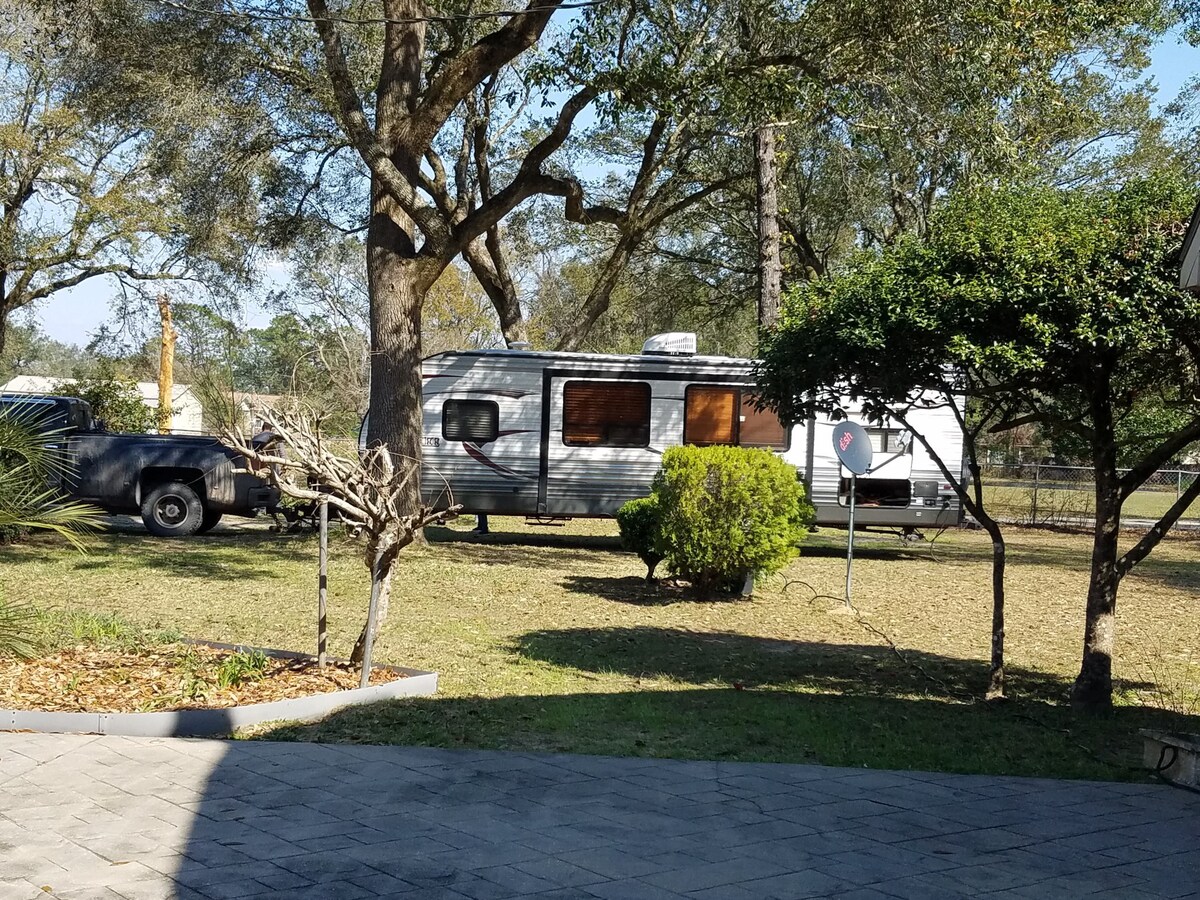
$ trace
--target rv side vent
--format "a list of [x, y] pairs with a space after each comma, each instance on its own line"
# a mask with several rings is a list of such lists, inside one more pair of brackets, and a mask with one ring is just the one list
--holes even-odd
[[695, 355], [697, 351], [697, 341], [695, 333], [679, 332], [654, 335], [645, 341], [642, 351], [644, 355]]

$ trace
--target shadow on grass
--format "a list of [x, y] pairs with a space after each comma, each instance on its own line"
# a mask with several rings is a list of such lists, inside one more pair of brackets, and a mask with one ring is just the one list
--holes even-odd
[[32, 556], [61, 554], [60, 565], [75, 571], [151, 571], [222, 580], [237, 578], [268, 578], [278, 574], [277, 564], [301, 562], [311, 558], [315, 566], [317, 548], [315, 535], [273, 534], [264, 528], [229, 530], [184, 538], [161, 538], [150, 535], [140, 526], [118, 527], [107, 528], [84, 538], [88, 554], [78, 554], [61, 537], [45, 534], [34, 534], [19, 542], [0, 546], [0, 562], [28, 560]]
[[1031, 703], [997, 707], [924, 699], [843, 695], [732, 688], [691, 689], [485, 698], [460, 698], [395, 701], [344, 710], [315, 725], [284, 725], [255, 736], [263, 739], [583, 753], [618, 756], [804, 763], [872, 768], [1142, 781], [1139, 727], [1187, 728], [1185, 720], [1142, 708], [1124, 708], [1104, 718], [1075, 719], [1066, 708]]
[[[894, 541], [876, 540], [865, 542], [856, 535], [854, 554], [856, 559], [870, 559], [902, 561], [907, 560], [928, 561], [930, 554], [930, 545], [919, 543], [902, 543], [898, 538]], [[824, 538], [819, 542], [805, 542], [800, 545], [800, 558], [810, 557], [817, 558], [845, 558], [847, 553], [846, 541], [844, 535], [840, 542]], [[958, 549], [938, 546], [934, 553]]]
[[[778, 688], [853, 696], [899, 697], [932, 696], [948, 700], [965, 700], [982, 695], [989, 673], [985, 661], [950, 657], [902, 648], [903, 659], [888, 647], [876, 645], [842, 645], [775, 639], [724, 632], [696, 632], [667, 628], [639, 626], [531, 631], [518, 637], [512, 650], [524, 657], [588, 672], [616, 672], [639, 678], [662, 678], [695, 685], [715, 684]], [[1008, 668], [1012, 695], [1030, 700], [1059, 702], [1066, 696], [1071, 680], [1057, 674], [1018, 668]]]
[[[1168, 588], [1184, 590], [1190, 592], [1194, 598], [1200, 598], [1200, 559], [1190, 560], [1171, 559], [1151, 556], [1136, 566], [1126, 578], [1134, 584], [1143, 581], [1156, 582]], [[1192, 551], [1200, 555], [1200, 546], [1193, 546]]]
[[599, 597], [612, 601], [641, 606], [666, 606], [681, 603], [705, 604], [739, 602], [748, 602], [747, 598], [736, 595], [716, 595], [708, 597], [696, 597], [688, 584], [677, 584], [668, 579], [661, 579], [655, 582], [648, 582], [641, 576], [607, 577], [572, 575], [562, 580], [561, 585], [565, 590], [591, 597]]
[[618, 538], [594, 535], [542, 535], [506, 532], [493, 532], [487, 535], [466, 534], [447, 528], [432, 526], [425, 529], [430, 546], [447, 549], [457, 559], [476, 564], [528, 567], [567, 568], [580, 564], [595, 563], [599, 554], [624, 554]]
[[485, 535], [475, 534], [440, 526], [428, 526], [425, 530], [427, 539], [432, 543], [483, 546], [497, 548], [509, 547], [518, 549], [529, 547], [598, 551], [618, 551], [622, 550], [619, 537], [607, 535], [552, 534], [506, 531], [493, 531]]
[[122, 565], [129, 567], [151, 569], [158, 573], [218, 580], [260, 578], [269, 578], [278, 573], [260, 557], [244, 557], [236, 555], [213, 555], [205, 548], [193, 547], [187, 549], [171, 550], [130, 559], [97, 558], [93, 556], [78, 559], [70, 563], [71, 569], [78, 572], [111, 570]]

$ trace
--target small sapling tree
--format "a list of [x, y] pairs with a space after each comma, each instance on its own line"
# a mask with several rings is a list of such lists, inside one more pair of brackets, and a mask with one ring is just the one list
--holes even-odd
[[353, 648], [350, 661], [369, 665], [370, 640], [386, 619], [392, 574], [400, 552], [418, 536], [422, 528], [445, 514], [423, 505], [411, 512], [405, 499], [411, 495], [411, 480], [420, 478], [416, 462], [393, 454], [385, 445], [377, 445], [357, 454], [347, 440], [332, 441], [321, 432], [321, 418], [294, 410], [266, 409], [259, 414], [274, 437], [266, 443], [251, 440], [239, 431], [226, 432], [225, 440], [246, 458], [249, 470], [278, 487], [283, 495], [309, 504], [324, 501], [341, 516], [344, 522], [364, 539], [364, 560], [372, 576], [372, 594], [377, 613], [373, 624], [369, 616]]

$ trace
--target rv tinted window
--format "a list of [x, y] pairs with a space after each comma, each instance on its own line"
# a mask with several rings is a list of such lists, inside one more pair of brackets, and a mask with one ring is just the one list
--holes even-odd
[[737, 432], [737, 414], [740, 404], [740, 391], [736, 388], [716, 386], [690, 385], [685, 391], [685, 412], [684, 443], [702, 446], [735, 443]]
[[472, 400], [446, 400], [443, 406], [442, 436], [447, 440], [472, 442], [481, 444], [493, 441], [498, 437], [498, 405], [495, 401]]
[[757, 398], [752, 393], [742, 393], [738, 442], [739, 446], [776, 449], [780, 450], [787, 449], [787, 431], [775, 412], [769, 409], [757, 409]]
[[651, 392], [649, 383], [640, 382], [570, 381], [564, 386], [563, 401], [563, 443], [572, 446], [617, 447], [647, 447], [650, 441]]
[[883, 453], [896, 454], [902, 450], [899, 440], [900, 430], [892, 429], [872, 428], [867, 430], [874, 453]]

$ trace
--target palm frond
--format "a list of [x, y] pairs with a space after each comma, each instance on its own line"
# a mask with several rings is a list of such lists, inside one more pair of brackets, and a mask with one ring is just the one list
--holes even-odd
[[0, 656], [14, 656], [25, 659], [31, 658], [37, 653], [36, 628], [38, 617], [36, 609], [27, 602], [8, 601], [0, 596]]
[[67, 499], [55, 486], [55, 482], [70, 475], [73, 470], [66, 449], [66, 436], [62, 429], [45, 429], [46, 408], [40, 405], [30, 403], [0, 407], [0, 525], [47, 530], [59, 534], [80, 550], [84, 550], [80, 535], [100, 525], [100, 511], [92, 506]]
[[12, 470], [23, 466], [28, 469], [32, 476], [41, 480], [52, 480], [73, 474], [74, 467], [66, 448], [67, 429], [60, 427], [46, 427], [44, 407], [31, 402], [0, 405], [0, 469], [8, 479]]

